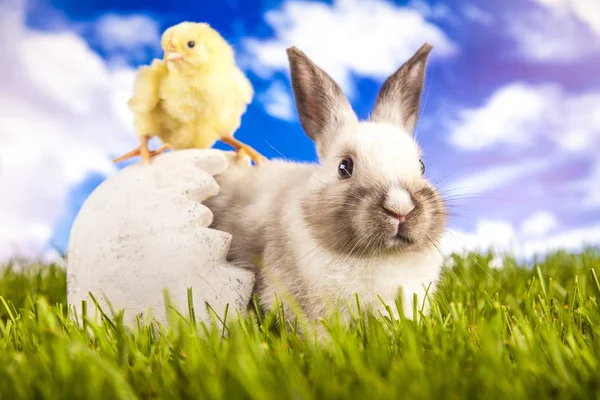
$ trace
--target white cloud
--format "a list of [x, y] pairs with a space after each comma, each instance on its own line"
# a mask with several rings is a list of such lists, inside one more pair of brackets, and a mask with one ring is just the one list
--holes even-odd
[[268, 89], [259, 96], [259, 100], [263, 103], [266, 112], [273, 117], [288, 121], [293, 121], [295, 116], [293, 99], [289, 89], [280, 81], [275, 81], [270, 85]]
[[[581, 181], [583, 185], [583, 194], [582, 205], [583, 207], [600, 209], [600, 159], [597, 159], [590, 172], [586, 178]], [[599, 153], [600, 149], [597, 149]]]
[[[565, 92], [556, 84], [545, 84], [535, 85], [522, 82], [513, 82], [496, 90], [483, 105], [459, 111], [455, 120], [448, 123], [450, 130], [448, 140], [453, 146], [461, 150], [471, 152], [500, 150], [521, 155], [522, 161], [509, 165], [491, 166], [486, 170], [474, 173], [450, 184], [450, 188], [461, 193], [478, 193], [503, 186], [526, 176], [547, 171], [560, 171], [575, 159], [592, 164], [596, 164], [600, 147], [600, 115], [597, 111], [600, 100], [600, 90], [574, 94]], [[555, 188], [556, 193], [575, 191], [584, 198], [581, 206], [598, 207], [600, 203], [596, 181], [600, 176], [600, 171], [596, 174], [592, 172], [589, 177], [576, 180], [568, 186]], [[540, 149], [545, 149], [543, 157], [539, 159]], [[535, 152], [535, 157], [528, 153]]]
[[444, 191], [454, 197], [458, 197], [479, 194], [484, 192], [502, 187], [514, 181], [515, 179], [536, 174], [541, 172], [555, 165], [550, 159], [544, 158], [542, 159], [534, 159], [514, 164], [509, 164], [490, 168], [470, 174], [466, 174], [462, 177], [453, 181], [446, 185]]
[[94, 37], [102, 49], [114, 57], [117, 56], [133, 61], [144, 60], [147, 56], [148, 51], [154, 53], [160, 51], [160, 44], [161, 32], [158, 22], [144, 15], [135, 14], [131, 15], [105, 14], [95, 21], [91, 26]]
[[521, 224], [520, 230], [522, 234], [527, 237], [542, 237], [550, 233], [558, 227], [558, 222], [555, 216], [551, 213], [547, 211], [538, 211], [523, 221]]
[[132, 88], [134, 71], [124, 67], [109, 68], [99, 56], [90, 50], [82, 38], [71, 32], [35, 32], [26, 27], [24, 21], [24, 3], [0, 4], [0, 36], [4, 43], [11, 43], [0, 55], [0, 121], [0, 194], [0, 263], [13, 256], [36, 258], [48, 255], [48, 242], [53, 232], [54, 225], [65, 209], [69, 189], [91, 173], [109, 174], [116, 170], [110, 158], [136, 144], [124, 100]]
[[538, 255], [542, 255], [555, 250], [580, 251], [586, 246], [600, 246], [600, 224], [594, 225], [576, 228], [533, 240], [525, 241], [523, 246], [517, 247], [518, 251], [516, 254], [526, 258]]
[[542, 139], [549, 139], [564, 151], [579, 153], [588, 153], [600, 147], [600, 115], [597, 110], [600, 99], [600, 92], [591, 92], [580, 94], [569, 94], [562, 91], [558, 85], [552, 84], [534, 85], [521, 82], [515, 82], [497, 89], [482, 106], [459, 111], [457, 119], [451, 123], [451, 132], [449, 139], [452, 144], [461, 149], [473, 151], [492, 148], [502, 145], [525, 148], [536, 145]]
[[107, 14], [99, 18], [94, 24], [96, 32], [106, 48], [110, 50], [113, 49], [124, 48], [128, 50], [134, 50], [142, 46], [156, 46], [160, 41], [160, 34], [158, 22], [142, 15], [127, 15]]
[[600, 36], [600, 2], [596, 0], [535, 0], [540, 4], [552, 10], [557, 14], [564, 16], [565, 14], [572, 15], [588, 25], [590, 29]]
[[[565, 190], [577, 196], [578, 200], [578, 206], [581, 209], [600, 209], [600, 157], [591, 164], [587, 175], [580, 179], [573, 181], [565, 187]], [[600, 153], [600, 149], [596, 149], [598, 153]]]
[[523, 58], [538, 62], [569, 62], [587, 56], [600, 49], [600, 3], [596, 0], [537, 0], [539, 7], [531, 11], [507, 16], [508, 27], [507, 34], [516, 41], [518, 54]]
[[248, 38], [244, 40], [245, 56], [242, 61], [262, 78], [270, 78], [276, 73], [288, 74], [287, 47], [296, 46], [302, 50], [335, 79], [349, 97], [353, 97], [355, 89], [352, 79], [353, 74], [363, 77], [381, 80], [391, 74], [404, 62], [425, 42], [431, 43], [434, 47], [431, 58], [445, 57], [455, 54], [458, 48], [439, 27], [425, 20], [423, 15], [413, 8], [395, 6], [391, 3], [383, 0], [335, 0], [332, 5], [308, 1], [286, 1], [280, 8], [268, 11], [264, 18], [274, 31], [273, 37], [268, 39]]
[[525, 83], [516, 82], [502, 87], [492, 94], [485, 104], [476, 108], [461, 110], [451, 132], [450, 141], [457, 147], [468, 150], [480, 150], [498, 144], [525, 145], [531, 142], [537, 125], [546, 118], [544, 114], [549, 98], [557, 97], [552, 93], [557, 89], [551, 86], [546, 86], [535, 88]]
[[444, 238], [442, 242], [442, 250], [448, 253], [453, 252], [460, 253], [466, 251], [472, 251], [483, 252], [490, 249], [498, 251], [499, 250], [512, 247], [517, 243], [516, 231], [510, 222], [503, 221], [499, 221], [487, 219], [480, 219], [477, 223], [474, 233], [469, 233], [457, 230], [450, 230]]
[[408, 4], [409, 7], [412, 8], [420, 13], [425, 17], [429, 19], [451, 21], [455, 21], [455, 18], [450, 8], [446, 4], [440, 3], [434, 4], [430, 4], [424, 0], [411, 0]]
[[500, 269], [504, 267], [504, 260], [502, 257], [498, 256], [495, 256], [489, 261], [488, 266], [493, 269]]
[[487, 26], [493, 24], [494, 18], [492, 14], [482, 9], [472, 5], [468, 4], [463, 7], [462, 11], [464, 15], [468, 20]]
[[[484, 252], [491, 251], [497, 255], [511, 255], [522, 261], [530, 260], [533, 256], [542, 256], [555, 250], [580, 251], [586, 246], [600, 246], [600, 224], [571, 229], [551, 234], [547, 233], [537, 237], [529, 237], [516, 229], [509, 221], [483, 219], [478, 222], [473, 232], [467, 232], [455, 230], [448, 231], [441, 245], [441, 250], [446, 254], [465, 254], [469, 252]], [[534, 215], [527, 219], [534, 218]], [[499, 267], [496, 262], [495, 267]]]

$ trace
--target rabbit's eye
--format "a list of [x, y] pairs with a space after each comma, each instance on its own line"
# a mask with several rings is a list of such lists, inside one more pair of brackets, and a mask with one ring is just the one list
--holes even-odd
[[187, 44], [188, 48], [193, 48], [195, 46], [195, 42], [193, 41], [189, 41]]
[[425, 165], [423, 161], [421, 160], [419, 160], [420, 164], [421, 174], [423, 175], [425, 171]]
[[348, 157], [343, 158], [340, 162], [338, 166], [338, 171], [340, 178], [345, 179], [349, 178], [352, 176], [354, 164], [352, 157], [348, 156]]

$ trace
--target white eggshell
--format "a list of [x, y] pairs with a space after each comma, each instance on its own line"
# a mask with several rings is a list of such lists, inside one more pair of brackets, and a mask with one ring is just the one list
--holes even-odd
[[188, 318], [187, 288], [192, 287], [194, 308], [197, 319], [208, 323], [211, 319], [208, 305], [221, 317], [229, 303], [229, 315], [243, 314], [251, 298], [255, 278], [252, 272], [228, 264], [225, 260], [231, 241], [231, 234], [207, 228], [213, 220], [212, 212], [199, 202], [218, 193], [219, 188], [212, 176], [227, 169], [227, 159], [224, 152], [213, 149], [194, 149], [168, 152], [153, 158], [148, 166], [139, 162], [126, 167], [108, 178], [98, 186], [84, 203], [73, 224], [67, 251], [67, 301], [81, 317], [83, 299], [87, 301], [88, 316], [93, 317], [94, 306], [88, 293], [92, 293], [107, 314], [109, 310], [106, 300], [117, 310], [123, 309], [125, 321], [129, 326], [142, 313], [142, 321], [149, 311], [160, 323], [168, 323], [167, 318], [164, 290], [168, 291], [172, 305]]

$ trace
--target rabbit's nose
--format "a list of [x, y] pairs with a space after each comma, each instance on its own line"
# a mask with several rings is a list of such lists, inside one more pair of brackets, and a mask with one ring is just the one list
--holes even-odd
[[399, 214], [396, 212], [384, 206], [384, 211], [389, 215], [395, 218], [400, 222], [404, 222], [405, 218], [405, 215], [401, 214]]
[[403, 222], [405, 218], [415, 207], [412, 197], [406, 190], [399, 188], [394, 188], [389, 191], [383, 206], [384, 209], [388, 214], [397, 219], [401, 222]]

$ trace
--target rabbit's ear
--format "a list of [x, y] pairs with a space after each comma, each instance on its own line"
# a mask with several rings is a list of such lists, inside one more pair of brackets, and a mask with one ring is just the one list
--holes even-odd
[[291, 81], [297, 109], [301, 124], [305, 132], [317, 145], [321, 151], [326, 151], [327, 143], [342, 124], [358, 120], [349, 102], [336, 82], [324, 71], [312, 62], [305, 53], [295, 47], [291, 47], [286, 50], [290, 66]]
[[391, 76], [385, 81], [380, 90], [370, 120], [374, 122], [386, 122], [394, 125], [412, 135], [417, 122], [420, 105], [421, 96], [424, 84], [426, 66], [429, 54], [432, 48], [431, 44], [425, 43], [420, 49]]

